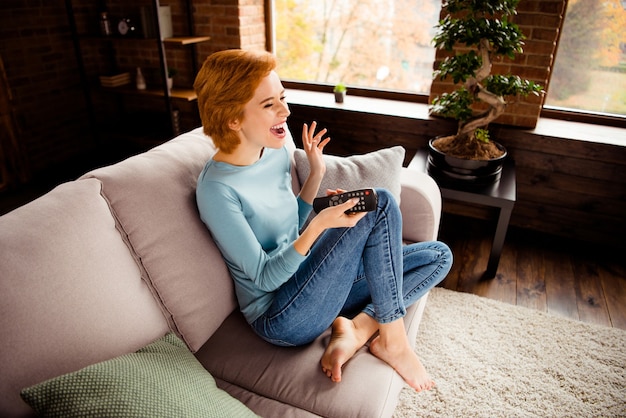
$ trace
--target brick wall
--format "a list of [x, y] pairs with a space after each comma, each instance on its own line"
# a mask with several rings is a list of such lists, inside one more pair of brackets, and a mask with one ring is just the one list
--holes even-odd
[[199, 48], [201, 58], [203, 58], [213, 52], [225, 49], [238, 48], [241, 46], [239, 23], [239, 0], [233, 0], [211, 1], [203, 0], [205, 1], [194, 1], [194, 18], [196, 29], [196, 34], [201, 35], [208, 35], [212, 38], [210, 43], [203, 45]]
[[193, 0], [195, 30], [197, 35], [207, 35], [212, 37], [211, 42], [199, 46], [198, 51], [201, 63], [211, 53], [221, 50], [237, 48], [250, 49], [259, 49], [264, 50], [266, 42], [265, 35], [265, 15], [264, 2], [260, 0], [223, 0], [219, 1], [203, 0]]
[[241, 48], [246, 49], [265, 50], [266, 46], [265, 27], [265, 9], [264, 2], [259, 0], [240, 0], [239, 20], [241, 40]]
[[[196, 44], [195, 48], [166, 45], [166, 55], [168, 66], [178, 69], [176, 80], [186, 86], [192, 86], [195, 75], [190, 64], [190, 53], [195, 53], [200, 65], [205, 57], [216, 51], [233, 48], [256, 49], [264, 49], [266, 44], [265, 35], [265, 21], [264, 2], [260, 0], [192, 0], [193, 24], [191, 31], [188, 25], [187, 5], [185, 0], [161, 0], [161, 5], [170, 5], [174, 35], [183, 35], [191, 32], [195, 35], [204, 35], [212, 37], [209, 43]], [[118, 67], [125, 69], [139, 66], [147, 68], [147, 77], [150, 81], [152, 69], [159, 68], [159, 55], [154, 43], [147, 41], [115, 42], [114, 47]], [[98, 11], [93, 0], [74, 0], [79, 33], [89, 33], [98, 29], [96, 18]], [[116, 17], [125, 16], [136, 16], [139, 7], [152, 5], [148, 0], [134, 1], [132, 7], [128, 7], [128, 0], [106, 0], [107, 10], [116, 23]]]
[[[540, 83], [547, 88], [550, 71], [555, 53], [557, 40], [567, 1], [563, 0], [521, 0], [517, 8], [518, 14], [510, 19], [519, 26], [525, 37], [524, 53], [519, 55], [513, 60], [505, 57], [498, 60], [494, 59], [492, 74], [511, 74]], [[523, 127], [535, 127], [543, 104], [543, 97], [530, 95], [526, 98], [521, 98], [507, 106], [505, 113], [496, 120], [497, 123]], [[435, 80], [432, 86], [429, 101], [444, 92], [450, 92], [454, 90], [454, 86], [451, 80]], [[438, 49], [436, 56], [436, 61], [433, 68], [438, 68], [439, 64], [449, 53]], [[441, 17], [446, 16], [442, 11]]]
[[[64, 0], [28, 2], [17, 0], [4, 0], [0, 5], [0, 53], [3, 57], [10, 86], [15, 97], [16, 113], [22, 139], [31, 161], [31, 167], [36, 172], [93, 148], [96, 142], [90, 131], [86, 103], [78, 73]], [[211, 42], [195, 46], [195, 53], [199, 65], [212, 52], [229, 48], [264, 49], [266, 44], [265, 9], [263, 0], [193, 0], [194, 34], [211, 36]], [[555, 51], [555, 44], [566, 0], [521, 0], [515, 20], [527, 37], [524, 54], [513, 61], [505, 60], [495, 66], [509, 68], [512, 72], [545, 84]], [[143, 68], [150, 83], [158, 82], [158, 53], [150, 40], [125, 43], [81, 43], [82, 58], [93, 83], [98, 74], [120, 70], [133, 70], [137, 65]], [[527, 100], [507, 108], [507, 113], [499, 119], [499, 123], [532, 127], [536, 122], [541, 104], [540, 99], [532, 96]], [[167, 62], [179, 71], [175, 81], [177, 85], [191, 87], [195, 75], [190, 66], [190, 48], [169, 46], [167, 50]], [[97, 33], [98, 0], [73, 0], [79, 33]], [[161, 1], [171, 6], [175, 33], [187, 33], [187, 9], [183, 0]], [[149, 0], [130, 2], [122, 0], [106, 0], [112, 14], [134, 13], [142, 5], [151, 5]], [[119, 104], [109, 97], [93, 97], [100, 121], [119, 111]], [[440, 93], [451, 86], [436, 82], [433, 86], [433, 93]], [[194, 102], [182, 105], [185, 112], [193, 112]], [[159, 102], [143, 101], [139, 104], [160, 106]], [[113, 52], [116, 57], [113, 65], [110, 56]], [[443, 58], [440, 51], [436, 59]]]
[[13, 0], [6, 0], [0, 3], [0, 50], [5, 66], [7, 79], [13, 98], [12, 103], [20, 142], [28, 156], [29, 164], [33, 175], [52, 164], [61, 162], [75, 154], [77, 150], [91, 148], [96, 144], [90, 132], [82, 86], [76, 70], [77, 66], [63, 0], [51, 0], [43, 2], [28, 2]]
[[[9, 85], [14, 98], [14, 109], [21, 141], [27, 153], [30, 167], [35, 176], [83, 154], [95, 152], [99, 139], [92, 132], [86, 99], [80, 77], [64, 0], [29, 1], [17, 0], [3, 0], [0, 4], [0, 52], [5, 64]], [[178, 69], [175, 85], [191, 87], [195, 76], [191, 62], [194, 53], [199, 66], [211, 52], [231, 48], [265, 49], [265, 7], [263, 0], [192, 0], [194, 34], [211, 36], [211, 41], [194, 47], [168, 46], [166, 52], [168, 66]], [[141, 67], [149, 84], [160, 83], [158, 50], [153, 40], [103, 41], [96, 38], [99, 31], [99, 0], [72, 0], [78, 34], [87, 35], [80, 43], [81, 54], [91, 86], [97, 85], [100, 74], [130, 71], [134, 75], [137, 66]], [[119, 98], [96, 92], [89, 99], [94, 103], [95, 113], [99, 126], [107, 123], [124, 111], [140, 106], [148, 110], [163, 109], [163, 100], [129, 99], [120, 104]], [[116, 25], [116, 17], [131, 16], [139, 23], [138, 12], [140, 6], [151, 6], [151, 0], [105, 0], [106, 7]], [[186, 1], [181, 0], [162, 0], [161, 4], [171, 6], [174, 35], [185, 34], [189, 32]], [[176, 104], [184, 115], [192, 115], [197, 111], [195, 102]], [[198, 119], [190, 116], [185, 127], [197, 126]], [[99, 137], [106, 143], [109, 134]]]

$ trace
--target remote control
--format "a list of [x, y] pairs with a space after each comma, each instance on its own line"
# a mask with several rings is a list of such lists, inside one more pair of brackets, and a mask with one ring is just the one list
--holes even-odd
[[360, 198], [359, 202], [353, 207], [344, 213], [366, 212], [375, 210], [377, 203], [377, 195], [374, 189], [369, 188], [365, 189], [356, 190], [324, 197], [315, 198], [313, 204], [314, 210], [318, 213], [325, 208], [339, 205], [353, 198]]

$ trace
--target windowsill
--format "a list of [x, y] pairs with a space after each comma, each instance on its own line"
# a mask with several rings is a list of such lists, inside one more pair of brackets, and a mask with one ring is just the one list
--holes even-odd
[[[287, 89], [287, 102], [291, 104], [337, 110], [411, 118], [418, 120], [425, 120], [434, 119], [429, 116], [427, 104], [350, 95], [346, 96], [344, 103], [335, 103], [333, 93], [291, 89]], [[534, 129], [525, 129], [530, 133], [535, 135], [576, 140], [604, 144], [626, 147], [626, 129], [616, 127], [548, 118], [539, 118], [537, 125]]]

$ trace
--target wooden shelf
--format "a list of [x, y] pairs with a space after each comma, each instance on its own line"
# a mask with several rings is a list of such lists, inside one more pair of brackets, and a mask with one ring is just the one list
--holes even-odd
[[188, 45], [205, 42], [209, 41], [211, 38], [208, 36], [181, 36], [177, 37], [174, 37], [163, 39], [163, 42], [166, 43], [184, 46], [184, 45]]
[[[105, 36], [97, 34], [82, 34], [77, 36], [81, 39], [89, 40], [112, 41], [119, 41], [123, 42], [134, 41], [139, 41], [144, 42], [153, 41], [157, 38], [150, 37], [132, 36], [127, 36], [115, 35]], [[163, 43], [174, 45], [183, 46], [206, 42], [210, 40], [211, 36], [177, 36], [163, 39]]]
[[[147, 95], [164, 97], [164, 91], [160, 89], [155, 89], [137, 90], [137, 89], [127, 85], [128, 86], [114, 87], [103, 87], [103, 89], [111, 91], [122, 94]], [[196, 93], [193, 89], [173, 88], [171, 91], [170, 97], [174, 99], [182, 99], [188, 101], [193, 101], [197, 99]]]
[[[170, 131], [176, 136], [179, 132], [181, 120], [174, 117], [174, 110], [189, 109], [190, 103], [198, 100], [194, 89], [175, 87], [170, 91], [166, 90], [167, 62], [166, 56], [169, 49], [181, 49], [185, 56], [176, 57], [176, 65], [189, 65], [192, 77], [197, 71], [196, 45], [212, 40], [210, 36], [194, 36], [193, 23], [190, 18], [187, 31], [179, 32], [177, 36], [164, 37], [162, 19], [157, 12], [158, 1], [154, 2], [153, 7], [147, 8], [145, 17], [150, 17], [155, 24], [155, 30], [124, 36], [116, 34], [116, 30], [109, 36], [104, 36], [99, 33], [98, 26], [91, 25], [79, 34], [77, 27], [71, 0], [66, 0], [66, 6], [75, 52], [77, 56], [82, 80], [88, 80], [89, 86], [85, 86], [87, 95], [97, 90], [104, 95], [103, 102], [96, 105], [111, 113], [114, 107], [125, 113], [127, 108], [149, 108], [162, 100], [167, 117], [163, 119], [171, 129], [158, 129], [163, 132]], [[137, 90], [131, 74], [131, 80], [118, 74], [112, 74], [107, 78], [102, 75], [93, 74], [96, 68], [138, 67], [150, 65], [141, 59], [144, 53], [159, 59], [158, 73], [151, 70], [149, 89]], [[98, 41], [103, 43], [93, 43], [90, 47], [98, 49], [93, 53], [86, 54], [81, 48], [81, 39]], [[132, 117], [129, 124], [138, 126], [140, 130], [145, 129], [145, 124], [152, 124], [152, 120], [141, 122], [139, 118]], [[92, 124], [96, 124], [96, 106], [89, 97], [89, 113]], [[125, 47], [136, 51], [137, 58], [126, 61], [129, 54]], [[189, 80], [180, 79], [180, 87], [191, 86]], [[182, 0], [188, 11], [192, 5], [192, 0]], [[96, 87], [96, 79], [89, 81], [94, 75], [98, 76], [100, 86]], [[104, 8], [108, 0], [99, 2]], [[150, 102], [148, 106], [142, 106], [144, 101]], [[105, 105], [104, 101], [111, 102], [112, 106]], [[80, 10], [80, 16], [84, 15], [84, 10]], [[85, 67], [84, 60], [90, 65]], [[121, 45], [128, 41], [130, 45]], [[147, 38], [142, 35], [152, 35]]]
[[[182, 99], [188, 101], [193, 101], [197, 99], [197, 95], [193, 89], [189, 89], [173, 88], [171, 91], [170, 96], [174, 99]], [[135, 90], [136, 93], [164, 97], [164, 91], [159, 89], [148, 89], [143, 91]]]

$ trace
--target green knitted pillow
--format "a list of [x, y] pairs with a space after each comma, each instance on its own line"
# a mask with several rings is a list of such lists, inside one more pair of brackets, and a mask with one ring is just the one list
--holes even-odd
[[148, 417], [152, 416], [171, 417], [253, 417], [257, 416], [242, 403], [217, 387], [215, 381], [177, 336], [171, 333], [138, 351], [86, 367], [80, 370], [51, 379], [22, 390], [21, 396], [37, 413], [47, 417]]

